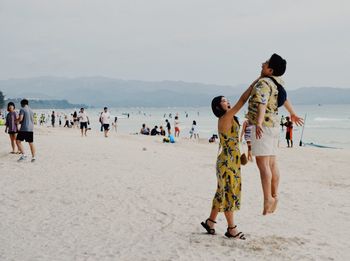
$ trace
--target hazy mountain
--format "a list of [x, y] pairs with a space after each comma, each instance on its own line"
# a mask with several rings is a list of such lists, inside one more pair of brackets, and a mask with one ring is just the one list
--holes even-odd
[[[152, 106], [156, 107], [173, 106], [208, 106], [212, 98], [217, 95], [223, 94], [228, 97], [236, 100], [248, 85], [229, 86], [210, 84], [193, 83], [178, 81], [170, 81], [150, 82], [130, 80], [130, 81], [100, 77], [69, 78], [51, 77], [37, 77], [39, 78], [18, 79], [0, 80], [0, 88], [8, 98], [23, 97], [41, 99], [51, 99], [68, 100], [70, 103], [87, 104], [94, 106]], [[311, 87], [287, 91], [294, 104], [327, 104], [350, 103], [350, 89], [319, 87]]]

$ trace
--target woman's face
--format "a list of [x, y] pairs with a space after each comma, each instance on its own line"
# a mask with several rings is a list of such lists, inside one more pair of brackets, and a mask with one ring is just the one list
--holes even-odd
[[221, 102], [220, 104], [222, 109], [225, 111], [229, 110], [231, 108], [230, 103], [226, 97], [222, 97]]
[[11, 104], [8, 108], [9, 113], [10, 112], [14, 111], [14, 106], [12, 105]]

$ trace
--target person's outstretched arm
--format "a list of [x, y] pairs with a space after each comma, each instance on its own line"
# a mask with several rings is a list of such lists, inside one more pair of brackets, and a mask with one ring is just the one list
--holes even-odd
[[301, 117], [297, 116], [294, 110], [292, 105], [288, 99], [287, 99], [283, 105], [284, 105], [284, 106], [290, 114], [291, 120], [292, 122], [296, 123], [297, 126], [302, 126], [304, 124], [304, 120]]
[[244, 105], [250, 96], [251, 92], [253, 88], [260, 78], [260, 77], [254, 81], [241, 96], [240, 98], [234, 106], [229, 110], [227, 112], [225, 116], [226, 117], [231, 118], [236, 115], [236, 114]]

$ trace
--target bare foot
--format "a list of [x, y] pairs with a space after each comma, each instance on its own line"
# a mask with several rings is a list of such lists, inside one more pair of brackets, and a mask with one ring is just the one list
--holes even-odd
[[272, 213], [274, 213], [277, 207], [278, 201], [278, 197], [279, 196], [275, 195], [273, 197], [275, 201], [271, 209]]
[[275, 199], [271, 197], [270, 199], [264, 200], [264, 204], [263, 215], [266, 215], [272, 213], [272, 209], [275, 203]]

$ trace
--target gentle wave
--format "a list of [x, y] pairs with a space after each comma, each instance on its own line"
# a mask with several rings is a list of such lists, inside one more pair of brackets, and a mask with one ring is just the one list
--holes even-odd
[[333, 118], [321, 117], [318, 117], [314, 118], [314, 121], [349, 121], [350, 119], [350, 118]]

